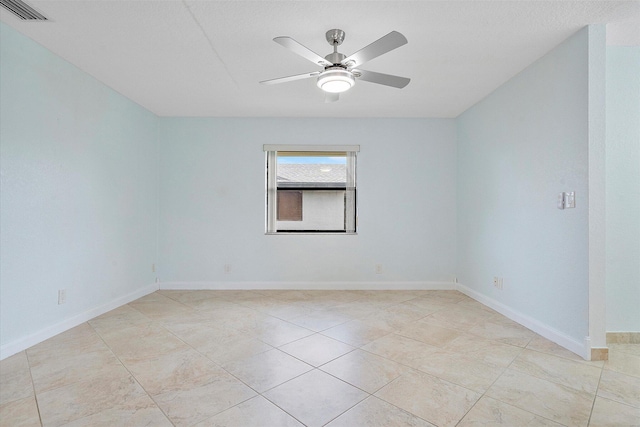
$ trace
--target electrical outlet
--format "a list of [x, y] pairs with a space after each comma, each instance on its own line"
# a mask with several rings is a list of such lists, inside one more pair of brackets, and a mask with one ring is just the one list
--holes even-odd
[[224, 267], [224, 273], [226, 274], [230, 274], [232, 269], [231, 266], [231, 264], [225, 264]]
[[64, 304], [66, 301], [66, 289], [62, 289], [58, 290], [58, 305]]
[[493, 280], [493, 284], [497, 289], [502, 290], [503, 288], [503, 278], [499, 277], [494, 277]]
[[382, 264], [375, 264], [375, 273], [378, 274], [382, 274], [383, 272]]

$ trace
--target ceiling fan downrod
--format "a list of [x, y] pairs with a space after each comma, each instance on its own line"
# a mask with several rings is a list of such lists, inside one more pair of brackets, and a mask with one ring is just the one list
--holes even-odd
[[326, 32], [326, 39], [329, 44], [333, 46], [334, 52], [325, 56], [325, 59], [330, 62], [336, 66], [340, 65], [342, 68], [346, 69], [347, 67], [340, 64], [342, 60], [347, 56], [337, 51], [337, 47], [343, 43], [345, 36], [345, 31], [338, 29], [332, 29]]

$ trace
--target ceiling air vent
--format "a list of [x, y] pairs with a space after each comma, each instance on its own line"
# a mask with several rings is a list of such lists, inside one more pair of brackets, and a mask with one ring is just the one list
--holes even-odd
[[22, 20], [32, 20], [45, 21], [49, 20], [46, 17], [24, 2], [20, 0], [0, 0], [0, 4], [5, 8], [17, 16]]

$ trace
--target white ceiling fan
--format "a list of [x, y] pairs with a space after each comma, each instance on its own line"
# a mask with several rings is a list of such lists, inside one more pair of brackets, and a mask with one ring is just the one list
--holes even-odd
[[333, 29], [326, 32], [326, 40], [333, 48], [333, 52], [325, 56], [324, 58], [309, 49], [290, 37], [283, 36], [272, 39], [277, 43], [319, 66], [324, 70], [284, 77], [259, 82], [265, 84], [272, 84], [281, 83], [313, 77], [317, 77], [317, 86], [326, 92], [326, 102], [333, 102], [339, 100], [339, 94], [350, 89], [355, 83], [356, 79], [398, 88], [403, 88], [410, 82], [409, 78], [363, 70], [359, 68], [362, 64], [390, 51], [407, 44], [407, 39], [397, 31], [393, 31], [353, 54], [348, 57], [337, 51], [337, 47], [344, 41], [345, 32], [339, 29]]

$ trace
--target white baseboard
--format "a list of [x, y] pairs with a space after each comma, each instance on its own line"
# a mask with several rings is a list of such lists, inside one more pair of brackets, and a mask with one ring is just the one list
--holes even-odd
[[495, 300], [473, 290], [459, 283], [456, 289], [479, 302], [489, 307], [510, 319], [518, 323], [587, 360], [591, 357], [591, 350], [586, 341], [580, 342], [553, 328], [539, 321], [517, 311]]
[[329, 282], [309, 281], [297, 281], [283, 282], [279, 281], [261, 282], [254, 281], [236, 282], [212, 282], [159, 282], [159, 289], [164, 290], [277, 290], [281, 289], [286, 290], [456, 290], [456, 284], [451, 282], [409, 281], [375, 282], [343, 282], [333, 281]]
[[158, 290], [158, 284], [155, 283], [96, 307], [90, 309], [27, 336], [10, 343], [5, 344], [0, 347], [0, 361], [28, 348], [61, 333], [79, 325], [98, 316], [128, 303]]

